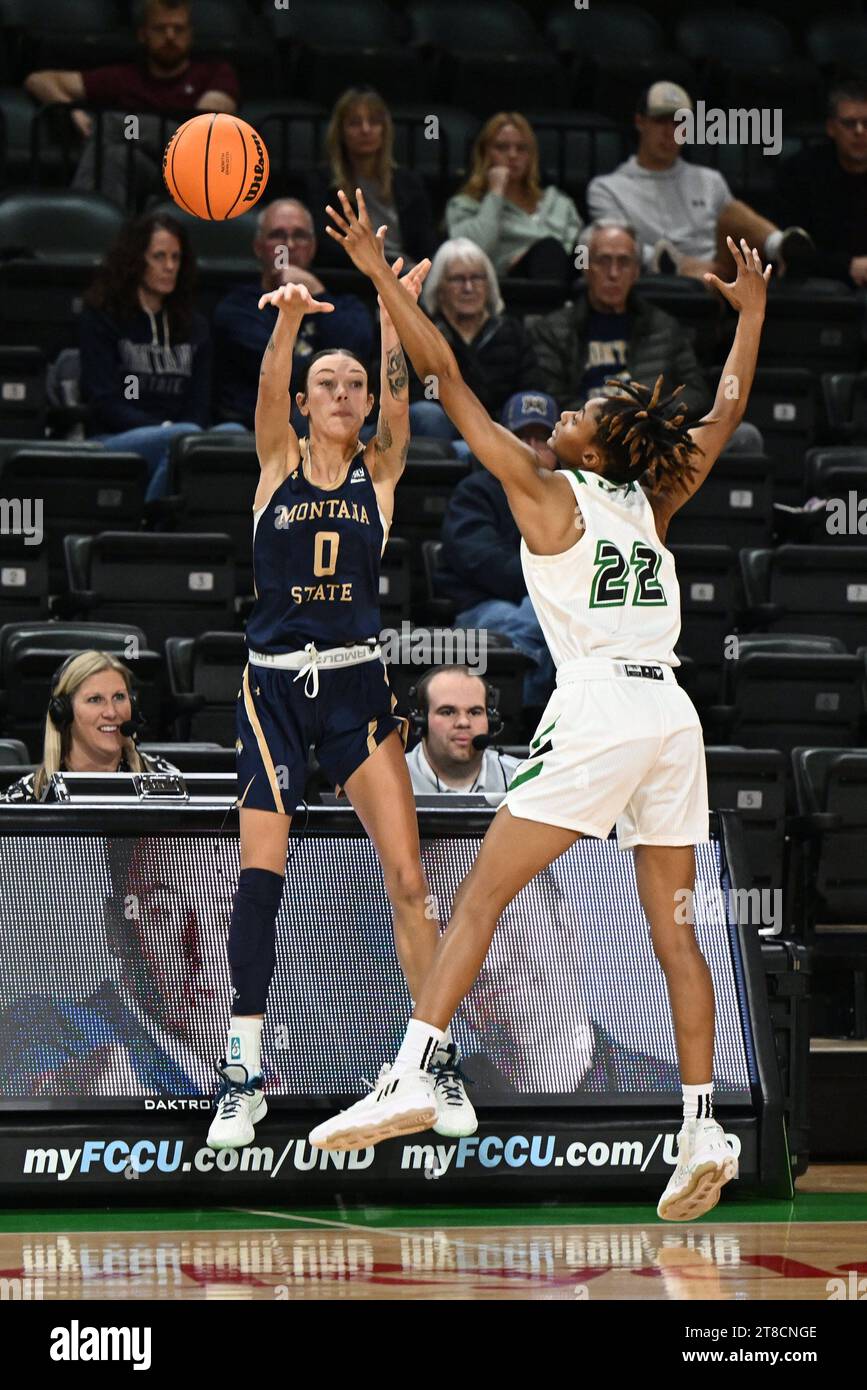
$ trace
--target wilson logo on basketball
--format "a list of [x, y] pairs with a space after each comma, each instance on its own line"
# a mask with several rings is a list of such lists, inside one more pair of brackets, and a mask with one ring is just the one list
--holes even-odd
[[257, 153], [257, 160], [253, 172], [253, 180], [244, 198], [245, 202], [255, 201], [260, 196], [265, 170], [265, 157], [263, 148], [255, 132], [251, 132], [251, 137]]

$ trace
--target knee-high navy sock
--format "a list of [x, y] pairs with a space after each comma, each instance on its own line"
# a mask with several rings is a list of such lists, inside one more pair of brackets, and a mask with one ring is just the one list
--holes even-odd
[[228, 956], [233, 987], [232, 1015], [260, 1015], [264, 1013], [276, 956], [276, 919], [283, 891], [283, 877], [271, 871], [255, 868], [248, 868], [241, 871], [234, 901], [228, 940]]

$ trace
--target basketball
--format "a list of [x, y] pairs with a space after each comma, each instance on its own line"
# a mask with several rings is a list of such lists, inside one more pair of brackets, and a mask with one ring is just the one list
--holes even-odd
[[218, 221], [236, 218], [254, 206], [264, 190], [269, 178], [269, 157], [262, 138], [248, 123], [234, 116], [222, 113], [202, 113], [179, 126], [166, 148], [163, 161], [163, 177], [171, 197], [180, 208], [202, 219]]

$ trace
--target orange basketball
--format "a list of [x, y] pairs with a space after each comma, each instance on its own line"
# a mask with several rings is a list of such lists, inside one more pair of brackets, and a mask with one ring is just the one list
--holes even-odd
[[163, 177], [171, 197], [180, 208], [205, 220], [224, 220], [238, 217], [255, 205], [265, 188], [269, 175], [269, 157], [263, 140], [249, 124], [237, 117], [223, 113], [203, 113], [184, 123], [176, 130], [165, 151], [163, 163]]

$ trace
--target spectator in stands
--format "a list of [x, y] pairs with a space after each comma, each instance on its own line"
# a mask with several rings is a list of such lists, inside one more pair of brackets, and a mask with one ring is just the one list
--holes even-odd
[[543, 375], [544, 389], [556, 398], [563, 410], [577, 410], [591, 397], [614, 393], [617, 388], [605, 388], [605, 379], [652, 381], [663, 374], [668, 392], [681, 383], [690, 419], [699, 419], [711, 403], [709, 392], [691, 344], [680, 324], [670, 315], [641, 297], [635, 288], [640, 272], [640, 252], [634, 228], [612, 217], [592, 223], [582, 238], [587, 251], [586, 288], [574, 301], [529, 323], [529, 331]]
[[[193, 36], [189, 0], [136, 0], [134, 12], [142, 55], [138, 63], [121, 63], [85, 71], [41, 71], [30, 74], [24, 83], [29, 93], [42, 103], [62, 103], [72, 105], [72, 120], [87, 142], [73, 180], [73, 187], [100, 191], [123, 206], [128, 206], [127, 177], [132, 163], [135, 193], [140, 196], [159, 188], [162, 153], [174, 126], [158, 120], [159, 113], [170, 116], [204, 111], [235, 113], [239, 94], [237, 78], [230, 64], [221, 60], [190, 58]], [[80, 108], [79, 103], [113, 112], [101, 119], [101, 149], [97, 151], [92, 117]], [[129, 112], [138, 113], [137, 139], [129, 138]], [[101, 153], [101, 178], [96, 182], [97, 155]]]
[[551, 185], [541, 188], [537, 140], [527, 119], [516, 112], [501, 112], [488, 120], [474, 143], [471, 173], [461, 190], [447, 203], [446, 218], [450, 237], [468, 237], [490, 257], [499, 278], [506, 275], [537, 279], [553, 279], [568, 284], [575, 274], [575, 246], [582, 223], [572, 198]]
[[829, 92], [826, 126], [828, 141], [807, 146], [780, 166], [777, 185], [777, 211], [781, 221], [801, 223], [811, 235], [817, 251], [800, 267], [800, 271], [837, 279], [860, 288], [867, 286], [867, 83], [862, 78], [837, 82]]
[[675, 112], [693, 109], [692, 99], [678, 83], [658, 81], [643, 94], [635, 120], [638, 136], [638, 152], [611, 173], [593, 178], [587, 189], [587, 204], [593, 220], [616, 218], [635, 227], [645, 269], [701, 278], [708, 271], [728, 280], [733, 269], [725, 238], [746, 238], [750, 246], [762, 248], [766, 260], [793, 264], [809, 252], [812, 242], [802, 227], [779, 228], [742, 201], [734, 198], [721, 172], [680, 158], [683, 147], [675, 137], [678, 127]]
[[[195, 261], [185, 230], [173, 216], [150, 213], [126, 225], [108, 254], [86, 296], [80, 320], [81, 382], [83, 402], [90, 407], [88, 432], [109, 447], [140, 453], [149, 464], [148, 500], [166, 492], [170, 445], [175, 437], [209, 427], [212, 350], [207, 321], [193, 309]], [[222, 425], [220, 429], [241, 429], [239, 425]]]
[[[259, 213], [253, 251], [262, 268], [261, 278], [231, 290], [218, 305], [213, 319], [218, 382], [217, 411], [222, 420], [236, 421], [252, 431], [262, 357], [277, 320], [278, 311], [270, 305], [259, 311], [259, 297], [288, 283], [305, 285], [313, 298], [336, 306], [331, 314], [309, 314], [303, 319], [294, 350], [294, 370], [290, 390], [291, 401], [303, 387], [304, 372], [311, 357], [324, 349], [347, 348], [365, 363], [372, 357], [373, 325], [369, 311], [357, 295], [330, 293], [312, 266], [318, 248], [310, 209], [296, 199], [274, 201]], [[297, 433], [307, 429], [295, 405]]]
[[432, 257], [438, 240], [428, 195], [421, 177], [412, 170], [396, 165], [393, 155], [393, 126], [391, 114], [383, 98], [373, 89], [361, 87], [347, 90], [335, 104], [325, 138], [327, 166], [310, 177], [308, 201], [314, 213], [315, 227], [324, 262], [344, 266], [340, 251], [325, 233], [328, 222], [326, 204], [339, 209], [338, 190], [342, 190], [355, 207], [355, 189], [361, 188], [371, 221], [376, 226], [387, 225], [385, 248], [389, 262], [403, 255], [406, 270], [427, 257]]
[[11, 785], [0, 797], [6, 803], [45, 801], [52, 776], [58, 771], [103, 773], [118, 772], [178, 772], [166, 759], [141, 754], [132, 738], [120, 734], [120, 725], [132, 717], [132, 674], [116, 656], [95, 650], [77, 652], [61, 666], [52, 683], [50, 704], [46, 716], [42, 761], [36, 769]]
[[[464, 378], [492, 416], [498, 416], [508, 398], [521, 389], [542, 388], [543, 377], [523, 321], [503, 312], [504, 306], [491, 260], [472, 240], [461, 237], [444, 242], [437, 251], [420, 298], [423, 306], [452, 347]], [[470, 452], [436, 399], [428, 399], [436, 390], [436, 382], [422, 382], [412, 374], [410, 420], [413, 434], [456, 441], [456, 451], [468, 457]]]
[[414, 794], [505, 792], [519, 761], [491, 747], [476, 749], [472, 740], [489, 735], [489, 710], [493, 697], [489, 683], [467, 666], [435, 667], [421, 678], [415, 691], [416, 709], [414, 717], [420, 727], [421, 741], [406, 757]]
[[[524, 677], [524, 705], [537, 709], [547, 703], [555, 682], [554, 666], [526, 588], [520, 558], [520, 536], [500, 481], [484, 469], [466, 476], [453, 491], [444, 517], [437, 587], [439, 592], [458, 603], [457, 626], [468, 628], [488, 628], [509, 638], [534, 664]], [[503, 411], [502, 423], [533, 447], [540, 467], [553, 471], [557, 461], [547, 442], [560, 414], [556, 403], [549, 395], [523, 391], [510, 398]]]

